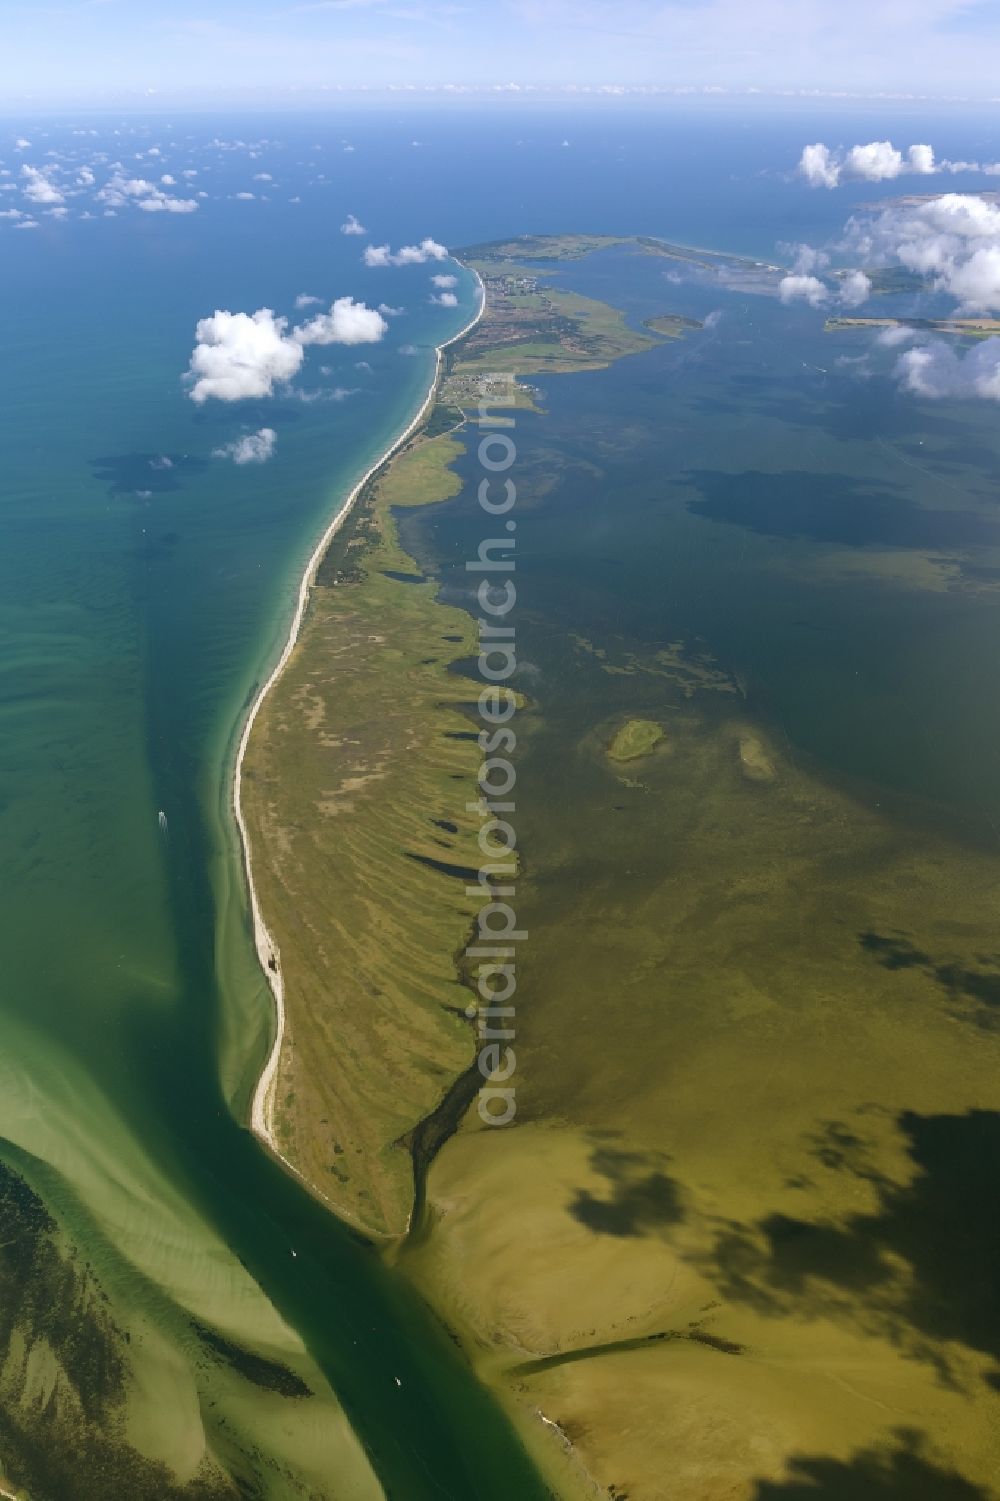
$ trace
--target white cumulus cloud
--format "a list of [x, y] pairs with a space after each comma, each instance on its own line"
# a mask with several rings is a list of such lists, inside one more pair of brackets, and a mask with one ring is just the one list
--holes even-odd
[[276, 447], [277, 435], [274, 429], [265, 427], [254, 433], [248, 434], [230, 443], [213, 450], [213, 457], [229, 458], [237, 465], [257, 464], [266, 462], [273, 456]]
[[792, 263], [791, 268], [793, 273], [813, 274], [826, 268], [831, 261], [828, 253], [804, 243], [779, 242], [778, 248], [781, 253], [789, 257]]
[[370, 245], [366, 247], [363, 257], [364, 264], [370, 267], [398, 266], [412, 264], [423, 264], [431, 260], [440, 261], [448, 258], [447, 248], [430, 238], [426, 238], [417, 245], [405, 245], [394, 253], [388, 244], [378, 246]]
[[137, 178], [127, 178], [120, 172], [115, 172], [105, 185], [96, 195], [97, 201], [116, 209], [132, 202], [145, 212], [189, 213], [197, 210], [197, 200], [172, 197], [155, 184], [145, 179]]
[[951, 193], [920, 201], [905, 201], [882, 209], [874, 218], [854, 220], [849, 226], [849, 236], [872, 264], [899, 265], [928, 280], [936, 291], [954, 296], [962, 312], [982, 313], [1000, 309], [1000, 206], [980, 196]]
[[933, 148], [925, 144], [912, 144], [905, 155], [887, 139], [852, 146], [848, 151], [832, 150], [823, 143], [810, 144], [804, 148], [799, 161], [799, 172], [812, 186], [837, 187], [842, 180], [859, 180], [877, 182], [891, 180], [905, 174], [928, 175], [948, 167], [947, 163], [936, 166]]
[[25, 164], [20, 171], [25, 180], [24, 195], [30, 202], [41, 205], [58, 205], [64, 203], [64, 196], [50, 180], [47, 171]]
[[840, 280], [838, 298], [839, 302], [844, 306], [850, 308], [856, 308], [863, 304], [871, 296], [872, 284], [871, 280], [862, 270], [851, 270]]
[[829, 299], [830, 292], [823, 282], [813, 275], [800, 273], [787, 275], [779, 282], [779, 295], [782, 302], [789, 303], [800, 300], [804, 300], [814, 307], [819, 307]]
[[346, 295], [334, 301], [327, 313], [320, 313], [293, 331], [293, 338], [301, 345], [325, 345], [336, 344], [353, 345], [376, 342], [382, 339], [388, 328], [388, 324], [380, 312]]
[[822, 143], [815, 143], [804, 146], [800, 159], [798, 170], [812, 186], [825, 186], [831, 188], [837, 186], [840, 178], [840, 164], [834, 160], [828, 147]]
[[212, 399], [229, 401], [270, 396], [276, 386], [290, 382], [300, 369], [304, 356], [302, 345], [286, 333], [287, 319], [276, 317], [272, 309], [260, 308], [252, 315], [218, 310], [210, 317], [200, 320], [196, 328], [196, 346], [192, 354], [187, 375], [191, 399], [199, 403]]
[[448, 258], [448, 253], [446, 247], [430, 238], [425, 238], [419, 245], [403, 246], [396, 254], [394, 258], [394, 264], [422, 264], [430, 260], [444, 260]]
[[779, 284], [779, 296], [782, 302], [788, 304], [803, 300], [815, 309], [833, 302], [848, 308], [856, 308], [865, 302], [871, 294], [872, 282], [862, 270], [849, 270], [838, 276], [836, 286], [825, 283], [816, 276], [803, 271], [796, 271], [783, 277]]
[[844, 176], [875, 182], [894, 179], [900, 175], [903, 169], [903, 154], [886, 139], [852, 147], [847, 154], [842, 170]]
[[[974, 194], [947, 193], [928, 196], [901, 198], [852, 217], [838, 249], [852, 252], [870, 268], [901, 268], [921, 278], [929, 291], [952, 299], [951, 315], [984, 318], [1000, 316], [1000, 201]], [[990, 335], [968, 350], [942, 339], [928, 339], [926, 329], [914, 322], [880, 330], [874, 345], [899, 351], [893, 372], [905, 390], [926, 398], [976, 398], [1000, 401], [1000, 338]], [[817, 278], [795, 270], [779, 284], [783, 301], [803, 298], [817, 306], [835, 296], [842, 306], [857, 307], [872, 294], [872, 280], [864, 270], [836, 273], [837, 292]], [[939, 304], [928, 309], [938, 318], [943, 313]]]
[[1000, 244], [977, 248], [969, 257], [945, 269], [939, 280], [946, 290], [958, 298], [963, 311], [980, 312], [1000, 308]]
[[931, 175], [937, 170], [933, 148], [925, 144], [915, 144], [910, 146], [908, 156], [910, 171], [918, 175]]
[[345, 221], [340, 227], [341, 234], [348, 236], [359, 236], [364, 235], [367, 231], [354, 214], [350, 213]]
[[876, 344], [883, 347], [893, 348], [906, 343], [911, 343], [919, 337], [919, 332], [915, 327], [904, 325], [896, 325], [881, 329], [876, 337]]
[[928, 398], [973, 397], [1000, 401], [1000, 338], [987, 338], [967, 353], [961, 355], [949, 344], [938, 342], [905, 351], [900, 357], [896, 367], [897, 374], [905, 387], [915, 394]]

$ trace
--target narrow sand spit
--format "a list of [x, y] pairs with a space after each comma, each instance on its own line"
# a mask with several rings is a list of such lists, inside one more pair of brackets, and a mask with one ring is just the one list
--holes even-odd
[[253, 876], [250, 843], [241, 803], [242, 769], [248, 741], [261, 706], [281, 675], [297, 642], [316, 571], [331, 541], [344, 522], [366, 484], [413, 435], [433, 405], [438, 388], [446, 349], [466, 336], [478, 324], [485, 310], [485, 289], [478, 273], [474, 273], [479, 286], [479, 306], [473, 318], [454, 336], [437, 347], [434, 373], [426, 396], [417, 414], [359, 480], [324, 532], [307, 563], [299, 587], [297, 604], [283, 650], [271, 673], [259, 691], [246, 717], [236, 758], [233, 781], [233, 807], [240, 836], [253, 921], [256, 952], [275, 999], [276, 1021], [274, 1042], [256, 1086], [251, 1107], [251, 1130], [291, 1172], [300, 1177], [292, 1163], [280, 1152], [273, 1134], [273, 1097], [285, 1031], [285, 1001], [279, 951], [264, 922]]

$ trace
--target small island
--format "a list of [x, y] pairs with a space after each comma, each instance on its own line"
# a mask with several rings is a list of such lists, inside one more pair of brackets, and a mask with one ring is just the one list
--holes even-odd
[[661, 726], [654, 721], [636, 718], [629, 720], [619, 728], [609, 744], [607, 752], [609, 759], [617, 763], [629, 762], [649, 755], [664, 739], [664, 732]]
[[986, 339], [1000, 334], [1000, 319], [981, 317], [957, 317], [936, 319], [881, 316], [839, 316], [826, 319], [824, 332], [840, 332], [853, 329], [911, 329], [917, 332], [930, 332], [974, 339]]
[[743, 774], [748, 780], [756, 782], [769, 782], [774, 780], [776, 774], [774, 764], [758, 734], [747, 731], [740, 734], [738, 743], [740, 766]]
[[678, 339], [683, 338], [687, 332], [704, 329], [704, 323], [699, 320], [675, 314], [662, 314], [644, 320], [644, 326], [665, 338]]

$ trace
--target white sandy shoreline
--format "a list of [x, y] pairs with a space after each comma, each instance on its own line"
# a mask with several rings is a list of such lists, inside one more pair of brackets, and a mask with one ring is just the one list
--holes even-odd
[[251, 1104], [250, 1121], [251, 1130], [295, 1176], [301, 1177], [294, 1165], [281, 1153], [273, 1134], [273, 1097], [285, 1032], [285, 1001], [279, 951], [263, 919], [253, 875], [250, 842], [241, 802], [242, 769], [248, 742], [261, 705], [282, 674], [299, 637], [311, 588], [320, 562], [365, 486], [418, 429], [436, 399], [446, 349], [467, 335], [478, 324], [485, 310], [485, 289], [479, 274], [475, 273], [481, 299], [475, 316], [456, 334], [436, 348], [435, 369], [426, 397], [414, 418], [363, 475], [328, 525], [307, 563], [299, 587], [297, 604], [282, 653], [247, 714], [238, 748], [233, 777], [233, 809], [240, 836], [246, 881], [251, 905], [256, 953], [275, 1000], [276, 1020], [274, 1042], [257, 1083]]

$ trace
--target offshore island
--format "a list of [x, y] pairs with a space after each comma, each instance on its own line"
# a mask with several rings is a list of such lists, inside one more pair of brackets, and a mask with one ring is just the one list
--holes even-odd
[[[730, 388], [673, 386], [643, 428], [638, 393], [671, 356], [697, 359], [715, 289], [775, 299], [777, 267], [627, 236], [518, 237], [458, 253], [484, 285], [482, 316], [441, 355], [432, 398], [400, 448], [363, 483], [306, 584], [299, 633], [254, 720], [242, 764], [241, 806], [257, 897], [281, 987], [284, 1028], [259, 1100], [263, 1136], [321, 1200], [418, 1288], [511, 1416], [552, 1493], [565, 1501], [794, 1501], [801, 1496], [898, 1496], [990, 1501], [996, 1458], [992, 1415], [1000, 1346], [987, 1305], [993, 1253], [988, 1213], [995, 1156], [996, 855], [899, 798], [880, 799], [797, 752], [782, 724], [759, 710], [739, 656], [747, 618], [792, 633], [818, 597], [846, 642], [858, 599], [937, 601], [944, 561], [884, 527], [876, 549], [802, 538], [798, 508], [781, 531], [782, 475], [749, 470], [719, 499], [715, 470], [691, 471], [694, 498], [667, 506], [659, 497], [665, 415], [694, 422], [702, 404], [713, 458]], [[531, 517], [574, 492], [530, 556], [540, 579], [518, 635], [529, 655], [519, 752], [525, 925], [532, 935], [518, 1008], [519, 1117], [510, 1128], [488, 1130], [469, 1107], [476, 1048], [462, 957], [475, 912], [464, 888], [480, 864], [474, 683], [475, 619], [440, 582], [449, 548], [460, 558], [465, 425], [482, 396], [523, 422], [519, 453]], [[993, 557], [979, 530], [949, 552], [947, 578], [969, 608], [983, 608]], [[563, 284], [604, 256], [646, 293], [641, 318]], [[708, 292], [670, 311], [668, 286], [692, 278]], [[727, 652], [724, 606], [748, 596]], [[760, 385], [751, 363], [739, 395]]]

